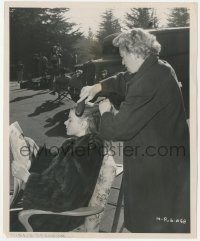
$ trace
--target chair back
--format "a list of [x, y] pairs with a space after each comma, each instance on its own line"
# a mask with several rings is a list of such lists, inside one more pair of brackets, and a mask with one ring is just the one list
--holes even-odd
[[[105, 209], [107, 202], [111, 189], [113, 181], [116, 175], [116, 164], [114, 160], [113, 156], [111, 156], [109, 152], [104, 156], [104, 158], [102, 164], [97, 181], [92, 197], [89, 203], [89, 206], [95, 207], [96, 206], [100, 206], [104, 208]], [[102, 213], [86, 217], [85, 220], [84, 224], [84, 228], [86, 232], [99, 232], [100, 224], [104, 211]]]

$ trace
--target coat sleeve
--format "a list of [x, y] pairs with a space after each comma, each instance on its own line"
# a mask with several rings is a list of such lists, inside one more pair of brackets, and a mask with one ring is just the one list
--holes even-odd
[[118, 114], [114, 115], [110, 112], [105, 112], [102, 116], [100, 127], [100, 133], [102, 138], [107, 140], [120, 141], [124, 141], [132, 139], [135, 136], [145, 127], [151, 119], [167, 105], [167, 101], [161, 104], [158, 100], [157, 95], [157, 91], [156, 89], [145, 95], [137, 94], [131, 94], [127, 96], [125, 100], [121, 105]]
[[111, 93], [112, 92], [116, 93], [120, 95], [124, 95], [125, 91], [125, 79], [127, 74], [126, 72], [122, 72], [118, 74], [108, 78], [101, 81], [100, 81], [102, 88], [102, 95]]

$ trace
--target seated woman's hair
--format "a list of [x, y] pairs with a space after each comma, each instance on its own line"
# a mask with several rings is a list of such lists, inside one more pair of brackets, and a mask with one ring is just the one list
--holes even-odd
[[150, 55], [157, 55], [160, 53], [161, 47], [155, 36], [144, 30], [140, 28], [135, 28], [129, 32], [120, 34], [116, 37], [113, 40], [113, 44], [115, 47], [119, 47], [122, 51], [127, 51], [128, 53], [132, 53], [143, 57], [144, 59]]
[[86, 105], [84, 111], [83, 115], [79, 118], [83, 119], [87, 119], [88, 125], [87, 129], [87, 133], [98, 133], [100, 121], [100, 117], [101, 117], [98, 106], [95, 106], [97, 105], [91, 107], [91, 106]]

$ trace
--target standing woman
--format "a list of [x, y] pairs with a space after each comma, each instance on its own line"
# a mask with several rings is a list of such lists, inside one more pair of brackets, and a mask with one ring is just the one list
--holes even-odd
[[125, 226], [130, 232], [141, 233], [186, 233], [190, 232], [190, 167], [189, 144], [189, 132], [181, 92], [178, 85], [178, 81], [174, 70], [166, 61], [160, 60], [158, 56], [161, 49], [160, 45], [157, 41], [155, 36], [141, 29], [134, 29], [128, 33], [122, 33], [113, 40], [113, 45], [119, 48], [120, 54], [122, 58], [122, 63], [127, 67], [127, 72], [121, 73], [106, 79], [95, 85], [82, 88], [79, 102], [86, 98], [86, 102], [92, 99], [96, 94], [100, 92], [108, 94], [112, 92], [116, 92], [125, 98], [121, 104], [118, 114], [114, 115], [111, 113], [112, 106], [108, 99], [100, 103], [99, 108], [102, 116], [100, 132], [103, 139], [117, 141], [124, 141], [124, 147], [123, 151], [124, 159], [124, 212]]

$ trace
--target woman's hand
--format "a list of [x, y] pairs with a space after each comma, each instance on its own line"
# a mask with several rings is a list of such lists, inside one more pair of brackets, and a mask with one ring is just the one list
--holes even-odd
[[102, 101], [99, 103], [99, 110], [101, 114], [101, 115], [105, 112], [110, 112], [112, 108], [112, 105], [110, 101], [108, 100], [110, 99], [106, 99]]
[[85, 100], [86, 98], [85, 103], [87, 103], [94, 98], [96, 94], [100, 92], [102, 89], [101, 84], [96, 84], [92, 86], [87, 86], [82, 88], [80, 95], [80, 99], [76, 102], [78, 103], [84, 100], [84, 98]]
[[37, 144], [36, 144], [34, 140], [28, 137], [24, 137], [24, 138], [28, 145], [30, 149], [30, 157], [31, 159], [31, 155], [34, 154], [34, 156], [36, 156], [38, 152], [39, 148]]
[[29, 171], [18, 163], [19, 162], [13, 161], [12, 164], [12, 175], [17, 178], [20, 179], [26, 183], [30, 175]]

